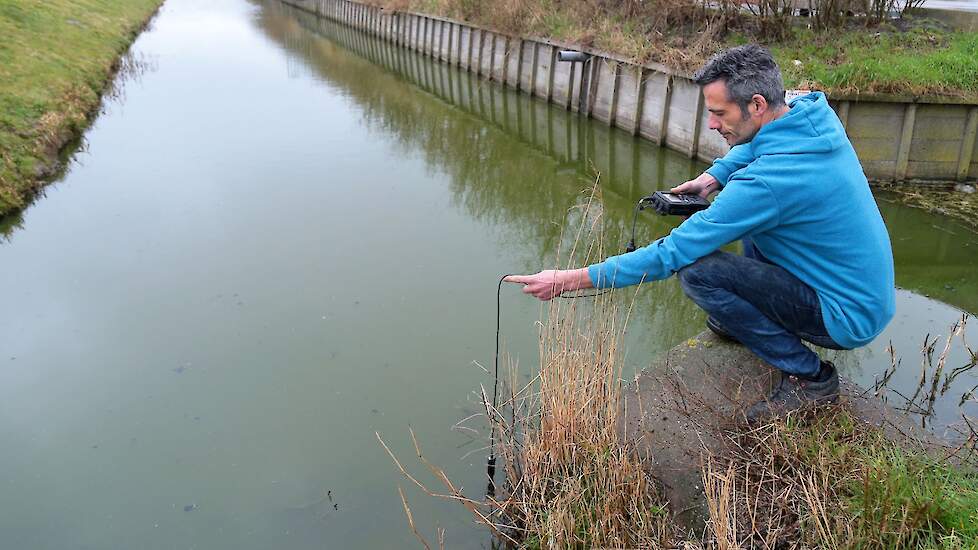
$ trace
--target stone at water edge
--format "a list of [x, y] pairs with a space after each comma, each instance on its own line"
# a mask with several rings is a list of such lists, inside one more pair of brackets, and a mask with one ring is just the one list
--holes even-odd
[[[705, 449], [716, 449], [721, 440], [722, 430], [745, 424], [744, 410], [768, 395], [780, 374], [741, 345], [724, 341], [708, 330], [658, 356], [625, 390], [623, 402], [626, 441], [635, 444], [641, 456], [652, 456], [651, 473], [662, 485], [666, 499], [678, 525], [692, 533], [702, 533], [709, 516], [702, 484], [701, 460]], [[856, 419], [883, 428], [887, 436], [895, 440], [911, 438], [939, 448], [942, 442], [924, 432], [906, 416], [895, 411], [870, 394], [863, 396], [863, 390], [844, 377], [840, 382], [840, 401], [845, 402]]]

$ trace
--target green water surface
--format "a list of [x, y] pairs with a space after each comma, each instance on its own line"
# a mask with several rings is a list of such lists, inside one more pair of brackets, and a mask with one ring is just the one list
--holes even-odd
[[[479, 388], [493, 383], [482, 367], [493, 363], [496, 282], [501, 274], [551, 267], [587, 190], [599, 176], [608, 253], [622, 247], [636, 198], [699, 174], [703, 165], [615, 130], [275, 2], [170, 0], [132, 49], [146, 71], [131, 75], [92, 126], [65, 176], [12, 224], [0, 249], [3, 308], [0, 314], [0, 548], [99, 548], [415, 548], [396, 488], [403, 485], [418, 527], [433, 541], [436, 525], [446, 528], [449, 548], [488, 548], [489, 540], [458, 505], [427, 497], [400, 476], [374, 435], [378, 431], [414, 472], [438, 487], [415, 460], [408, 430], [413, 428], [426, 456], [475, 497], [484, 486], [485, 436], [454, 425], [480, 410]], [[923, 335], [943, 335], [960, 310], [978, 311], [978, 238], [956, 223], [879, 199], [894, 244], [899, 290], [897, 319], [872, 346], [837, 357], [845, 373], [868, 385], [890, 362], [884, 349], [890, 339], [907, 365], [893, 382], [913, 390]], [[662, 352], [703, 330], [703, 316], [672, 279], [640, 289], [627, 339], [627, 376]], [[501, 298], [505, 347], [530, 372], [534, 366], [540, 305], [509, 287]], [[643, 215], [637, 230], [640, 244], [668, 231], [678, 221]], [[938, 410], [942, 425], [953, 422], [958, 410], [945, 401]], [[969, 374], [955, 382], [954, 399], [978, 380]]]

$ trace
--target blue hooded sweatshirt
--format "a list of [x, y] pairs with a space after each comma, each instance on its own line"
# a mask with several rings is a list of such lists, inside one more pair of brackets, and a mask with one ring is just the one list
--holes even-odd
[[823, 93], [816, 92], [792, 100], [789, 112], [762, 127], [751, 141], [734, 147], [708, 170], [723, 186], [709, 208], [693, 215], [669, 234], [638, 250], [611, 258], [588, 267], [589, 278], [597, 288], [622, 287], [664, 278], [733, 241], [749, 236], [763, 255], [814, 289], [819, 297], [825, 326], [832, 338], [842, 347], [853, 348], [867, 344], [884, 329], [895, 313], [894, 267], [887, 231], [851, 143]]

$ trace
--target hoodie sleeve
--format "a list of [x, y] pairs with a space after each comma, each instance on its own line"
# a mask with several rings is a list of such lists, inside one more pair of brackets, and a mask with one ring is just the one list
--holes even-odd
[[733, 146], [724, 157], [716, 159], [711, 167], [705, 171], [717, 179], [721, 188], [726, 185], [732, 173], [743, 168], [755, 159], [754, 153], [749, 143]]
[[737, 176], [730, 180], [728, 187], [719, 193], [709, 208], [696, 213], [669, 234], [638, 250], [609, 258], [602, 262], [588, 267], [588, 275], [596, 288], [619, 288], [653, 280], [665, 279], [680, 269], [713, 252], [725, 245], [750, 234], [770, 229], [779, 223], [780, 215], [779, 206], [776, 198], [767, 185], [753, 177]]

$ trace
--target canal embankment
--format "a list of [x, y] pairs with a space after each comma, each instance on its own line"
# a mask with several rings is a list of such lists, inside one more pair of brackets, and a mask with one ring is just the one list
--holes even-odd
[[[344, 0], [286, 0], [290, 4], [372, 34], [382, 40], [502, 84], [680, 152], [693, 159], [709, 162], [725, 153], [728, 145], [707, 127], [707, 111], [687, 69], [677, 69], [657, 62], [636, 62], [628, 57], [577, 44], [546, 38], [529, 38], [428, 14], [395, 10]], [[829, 67], [834, 49], [814, 47], [799, 60], [784, 63], [786, 78], [797, 86], [814, 84], [799, 71], [823, 55], [820, 73], [826, 82], [835, 82], [835, 90], [828, 85], [830, 101], [842, 122], [870, 180], [877, 183], [923, 183], [941, 191], [958, 184], [973, 185], [978, 179], [978, 98], [969, 87], [976, 80], [946, 82], [937, 68], [950, 67], [959, 77], [977, 70], [973, 33], [965, 33], [953, 47], [938, 48], [934, 58], [924, 54], [935, 46], [926, 38], [902, 45], [894, 43], [882, 46], [913, 59], [906, 64], [890, 60], [887, 71], [874, 69], [880, 62], [853, 58], [854, 66], [862, 63], [873, 75], [897, 74], [912, 75], [935, 84], [930, 89], [896, 79], [884, 87], [844, 80], [845, 67]], [[943, 211], [966, 221], [973, 217], [976, 207], [974, 197], [959, 193], [954, 198], [964, 206]], [[560, 62], [556, 53], [565, 48], [587, 53], [585, 62]], [[851, 38], [840, 50], [876, 51]], [[924, 205], [920, 201], [908, 200], [910, 205]]]
[[62, 165], [58, 157], [66, 146], [77, 139], [98, 110], [102, 96], [120, 65], [120, 58], [164, 0], [86, 0], [80, 3], [61, 0], [40, 3], [21, 0], [10, 0], [0, 6], [0, 120], [0, 218], [22, 209], [57, 172]]

